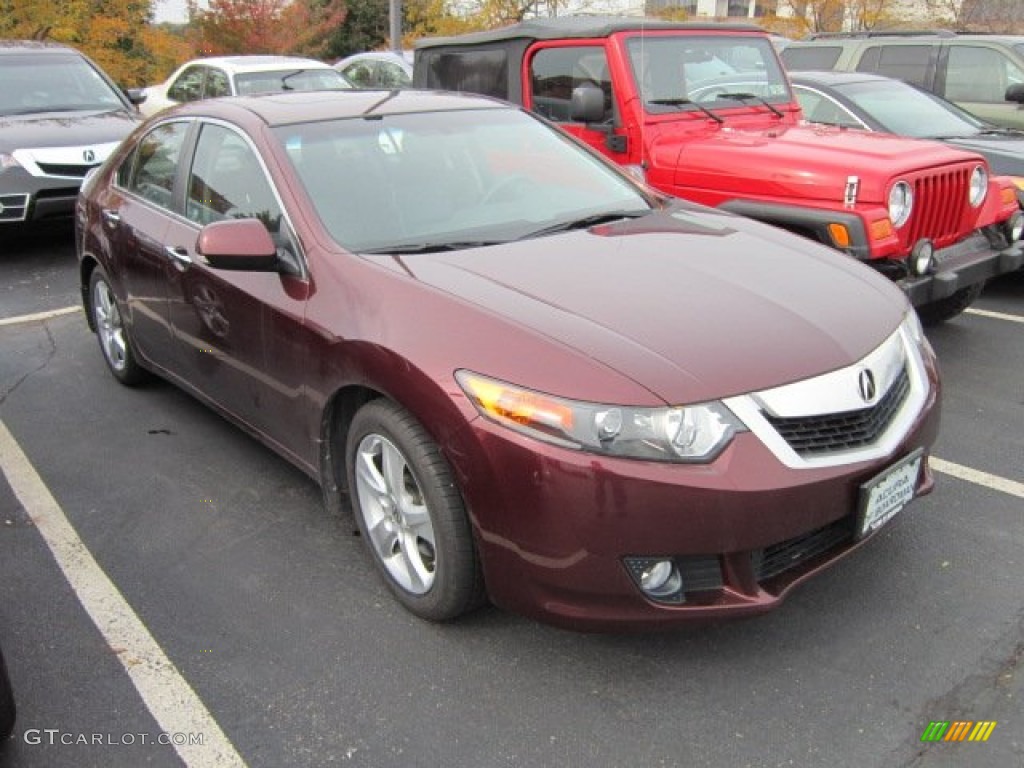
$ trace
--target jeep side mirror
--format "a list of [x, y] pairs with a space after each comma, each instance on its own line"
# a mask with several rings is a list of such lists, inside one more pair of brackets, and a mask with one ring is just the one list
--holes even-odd
[[574, 88], [571, 95], [570, 112], [570, 120], [589, 124], [605, 122], [604, 92], [599, 88], [591, 85], [582, 85]]
[[1024, 106], [1024, 83], [1019, 83], [1009, 86], [1007, 89], [1004, 97], [1006, 101], [1015, 102]]

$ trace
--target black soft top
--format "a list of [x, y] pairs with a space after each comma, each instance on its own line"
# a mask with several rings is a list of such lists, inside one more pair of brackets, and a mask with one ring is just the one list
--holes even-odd
[[764, 29], [755, 25], [742, 23], [688, 22], [672, 22], [654, 18], [611, 16], [579, 16], [533, 19], [497, 29], [448, 37], [424, 38], [415, 43], [416, 50], [440, 46], [455, 45], [460, 46], [507, 41], [516, 39], [539, 40], [551, 40], [571, 38], [601, 38], [620, 31], [673, 30], [696, 32], [706, 31], [757, 32], [765, 33]]

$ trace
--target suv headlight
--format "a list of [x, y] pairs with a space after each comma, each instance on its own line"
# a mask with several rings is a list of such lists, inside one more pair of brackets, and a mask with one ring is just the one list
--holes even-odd
[[0, 153], [0, 174], [10, 168], [20, 167], [20, 163], [11, 154], [5, 153]]
[[481, 414], [494, 422], [537, 439], [574, 449], [626, 458], [671, 462], [705, 463], [713, 460], [728, 444], [736, 433], [747, 429], [725, 405], [717, 401], [693, 405], [652, 408], [601, 404], [570, 400], [519, 387], [466, 370], [456, 371], [456, 380]]
[[970, 177], [969, 192], [969, 201], [971, 206], [976, 208], [980, 206], [986, 197], [988, 186], [988, 174], [984, 167], [979, 165], [975, 167]]
[[913, 192], [909, 184], [904, 181], [899, 181], [890, 189], [888, 204], [888, 213], [894, 227], [898, 228], [904, 225], [909, 218], [913, 207]]

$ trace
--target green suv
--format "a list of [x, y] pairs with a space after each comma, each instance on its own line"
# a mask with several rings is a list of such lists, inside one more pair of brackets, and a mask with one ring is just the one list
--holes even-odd
[[946, 98], [987, 121], [1008, 127], [1024, 129], [1024, 36], [958, 35], [947, 32], [916, 35], [871, 32], [832, 36], [791, 43], [782, 50], [781, 57], [788, 70], [828, 70], [870, 72], [900, 79]]

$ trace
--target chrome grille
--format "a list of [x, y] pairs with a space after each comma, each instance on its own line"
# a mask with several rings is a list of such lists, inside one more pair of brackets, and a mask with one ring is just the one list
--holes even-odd
[[910, 392], [910, 379], [905, 366], [893, 381], [885, 394], [874, 406], [860, 410], [804, 417], [782, 418], [765, 414], [766, 419], [797, 454], [805, 457], [826, 454], [858, 448], [874, 443], [886, 429]]
[[907, 242], [908, 247], [922, 238], [930, 238], [938, 249], [944, 247], [960, 239], [962, 223], [969, 205], [968, 190], [973, 166], [955, 168], [940, 172], [921, 175], [913, 179], [914, 200], [912, 213], [907, 226]]

